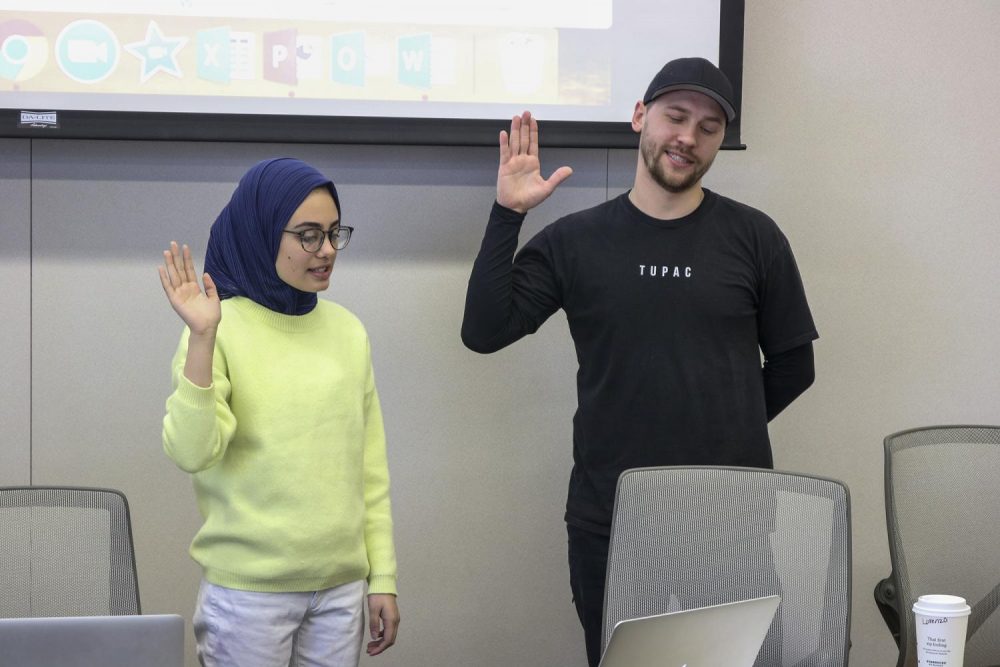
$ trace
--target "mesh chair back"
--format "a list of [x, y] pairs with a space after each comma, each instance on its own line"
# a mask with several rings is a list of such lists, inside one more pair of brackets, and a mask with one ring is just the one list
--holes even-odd
[[664, 467], [627, 470], [619, 479], [614, 511], [608, 565], [602, 648], [606, 646], [612, 630], [620, 620], [776, 594], [783, 599], [755, 663], [759, 667], [802, 665], [812, 667], [846, 667], [850, 610], [850, 523], [848, 490], [842, 483], [827, 479], [759, 469], [720, 467]]
[[997, 527], [1000, 507], [1000, 426], [937, 426], [903, 431], [889, 436], [884, 440], [887, 526], [900, 626], [900, 666], [916, 666], [915, 624], [911, 605], [920, 595], [939, 593], [964, 596], [973, 610], [968, 622], [965, 665], [975, 667], [1000, 664], [1000, 613], [996, 613], [1000, 600], [1000, 531]]
[[0, 618], [140, 614], [140, 607], [129, 512], [126, 499], [121, 493], [112, 490], [56, 487], [0, 487]]

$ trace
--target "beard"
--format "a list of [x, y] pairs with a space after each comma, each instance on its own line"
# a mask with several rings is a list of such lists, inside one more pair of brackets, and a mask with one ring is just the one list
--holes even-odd
[[661, 186], [665, 191], [675, 194], [685, 192], [697, 185], [713, 163], [714, 159], [703, 164], [691, 156], [681, 151], [675, 151], [694, 161], [693, 168], [688, 174], [680, 176], [670, 175], [664, 167], [662, 160], [665, 156], [664, 151], [655, 144], [653, 140], [647, 137], [640, 137], [640, 153], [648, 172], [655, 182]]

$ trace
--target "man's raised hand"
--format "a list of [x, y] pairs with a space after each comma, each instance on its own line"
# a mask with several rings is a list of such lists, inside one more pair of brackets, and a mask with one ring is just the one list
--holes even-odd
[[542, 202], [567, 178], [573, 173], [569, 166], [563, 166], [554, 171], [548, 179], [543, 178], [541, 174], [538, 145], [538, 124], [536, 119], [526, 110], [519, 116], [514, 116], [511, 123], [510, 131], [501, 131], [499, 136], [500, 156], [497, 184], [497, 202], [503, 206], [519, 212], [524, 213]]

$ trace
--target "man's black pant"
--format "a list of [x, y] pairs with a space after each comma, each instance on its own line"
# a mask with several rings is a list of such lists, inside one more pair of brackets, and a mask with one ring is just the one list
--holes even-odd
[[567, 525], [568, 537], [568, 555], [571, 585], [575, 607], [584, 630], [588, 662], [590, 667], [597, 667], [601, 657], [601, 642], [603, 618], [603, 611], [609, 543], [609, 536], [588, 531], [572, 525]]

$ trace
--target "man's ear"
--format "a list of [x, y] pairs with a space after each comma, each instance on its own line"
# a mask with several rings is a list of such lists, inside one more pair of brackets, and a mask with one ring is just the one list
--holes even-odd
[[642, 129], [647, 108], [641, 100], [636, 102], [631, 123], [632, 128], [635, 133], [640, 133]]

